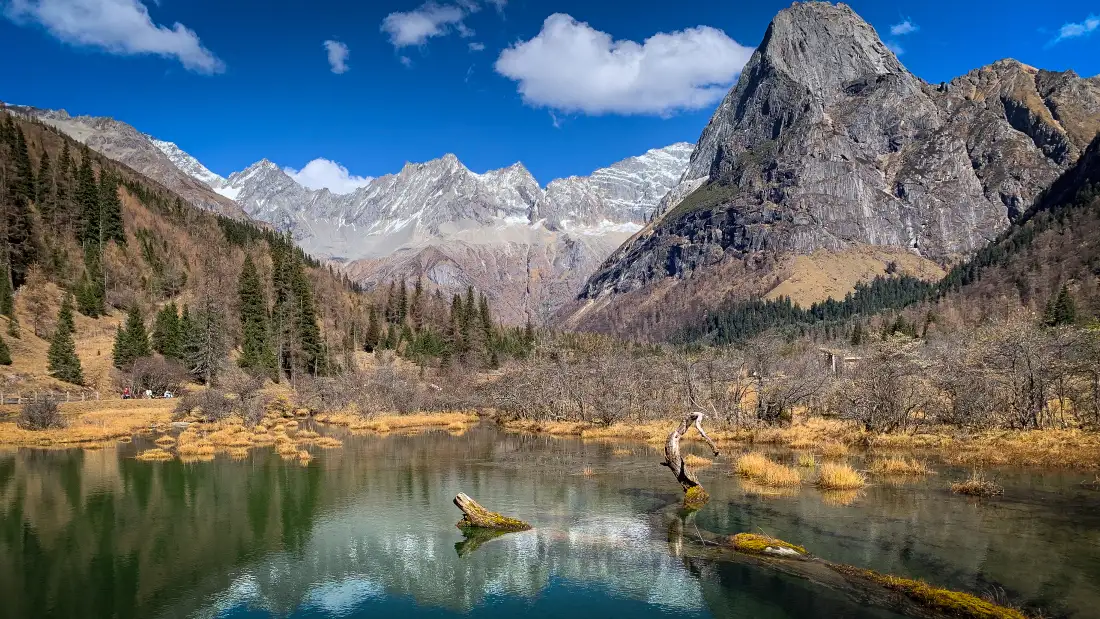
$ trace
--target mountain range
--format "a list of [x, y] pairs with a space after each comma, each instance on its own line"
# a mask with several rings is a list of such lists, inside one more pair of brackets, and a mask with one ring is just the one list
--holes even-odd
[[653, 215], [661, 199], [679, 182], [693, 147], [683, 142], [620, 161], [591, 175], [553, 180], [544, 189], [521, 163], [480, 174], [471, 171], [452, 154], [424, 163], [408, 163], [398, 173], [383, 175], [348, 195], [306, 188], [266, 158], [224, 179], [172, 142], [157, 139], [116, 120], [20, 106], [6, 106], [11, 110], [50, 124], [105, 155], [165, 184], [196, 206], [226, 215], [264, 222], [288, 234], [306, 251], [332, 262], [369, 287], [395, 279], [409, 281], [422, 278], [451, 292], [463, 292], [468, 285], [488, 292], [500, 317], [507, 322], [546, 321], [559, 306], [577, 294], [587, 275]]
[[196, 205], [228, 216], [258, 220], [289, 234], [303, 249], [337, 266], [366, 286], [421, 278], [452, 293], [473, 286], [488, 293], [503, 321], [553, 322], [566, 328], [659, 338], [722, 303], [751, 298], [789, 296], [802, 304], [844, 295], [860, 282], [895, 271], [931, 280], [988, 243], [1026, 211], [1045, 188], [1075, 163], [1100, 129], [1100, 79], [1038, 69], [1006, 59], [941, 84], [928, 84], [907, 70], [869, 24], [845, 4], [806, 1], [778, 12], [738, 81], [718, 107], [696, 144], [675, 144], [615, 163], [586, 177], [571, 177], [540, 185], [521, 163], [479, 174], [468, 169], [452, 154], [375, 178], [349, 194], [309, 189], [268, 159], [223, 178], [173, 143], [156, 139], [118, 121], [15, 106], [7, 107], [52, 125], [94, 149], [161, 182]]

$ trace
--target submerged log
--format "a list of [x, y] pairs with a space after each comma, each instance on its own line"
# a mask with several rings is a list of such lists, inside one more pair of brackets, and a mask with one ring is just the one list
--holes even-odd
[[705, 432], [700, 424], [704, 417], [703, 413], [697, 411], [686, 414], [679, 427], [669, 434], [665, 446], [665, 461], [661, 464], [668, 467], [673, 472], [684, 491], [684, 507], [688, 509], [699, 509], [709, 501], [709, 496], [699, 483], [694, 473], [686, 464], [680, 452], [680, 439], [694, 426], [711, 448], [715, 456], [719, 456], [720, 452], [715, 444]]
[[453, 500], [454, 504], [463, 512], [464, 516], [456, 525], [459, 529], [479, 528], [505, 532], [515, 532], [528, 530], [532, 528], [528, 523], [493, 512], [482, 506], [473, 499], [461, 492]]

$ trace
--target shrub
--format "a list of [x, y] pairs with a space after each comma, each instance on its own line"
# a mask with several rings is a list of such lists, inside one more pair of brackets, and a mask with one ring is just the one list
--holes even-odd
[[134, 393], [140, 394], [148, 390], [157, 396], [169, 391], [175, 394], [180, 392], [182, 385], [188, 381], [188, 374], [185, 368], [178, 362], [158, 357], [146, 356], [134, 360], [130, 368], [122, 382], [130, 386]]
[[31, 430], [40, 430], [62, 428], [66, 425], [64, 419], [60, 413], [56, 402], [51, 397], [40, 401], [24, 403], [17, 424], [21, 428]]
[[235, 402], [224, 393], [216, 389], [208, 388], [197, 391], [185, 393], [180, 399], [175, 411], [175, 418], [179, 419], [185, 417], [189, 414], [194, 414], [204, 421], [209, 422], [217, 421], [226, 418], [234, 412]]

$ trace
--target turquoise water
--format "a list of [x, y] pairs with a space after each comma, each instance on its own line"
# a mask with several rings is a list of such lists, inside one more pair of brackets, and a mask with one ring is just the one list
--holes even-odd
[[[212, 463], [144, 463], [132, 459], [140, 443], [96, 451], [0, 450], [0, 617], [513, 617], [519, 614], [538, 617], [897, 617], [888, 611], [865, 607], [848, 595], [761, 567], [680, 555], [669, 541], [668, 518], [656, 512], [680, 492], [654, 449], [630, 444], [631, 454], [611, 453], [615, 446], [500, 433], [480, 426], [459, 438], [442, 433], [385, 437], [344, 437], [345, 448], [321, 452], [305, 467], [262, 449], [239, 463], [220, 456]], [[1100, 496], [1079, 487], [1080, 475], [997, 472], [1007, 491], [1002, 501], [978, 502], [945, 491], [952, 470], [912, 486], [875, 485], [856, 497], [830, 497], [808, 488], [792, 496], [763, 496], [728, 475], [729, 463], [721, 462], [700, 473], [714, 500], [696, 516], [695, 525], [720, 534], [760, 530], [804, 545], [819, 556], [1049, 609], [1048, 615], [1085, 618], [1100, 605]], [[464, 491], [490, 508], [531, 521], [535, 530], [499, 537], [474, 548], [454, 526], [460, 515], [450, 499]], [[588, 465], [596, 474], [578, 475]]]

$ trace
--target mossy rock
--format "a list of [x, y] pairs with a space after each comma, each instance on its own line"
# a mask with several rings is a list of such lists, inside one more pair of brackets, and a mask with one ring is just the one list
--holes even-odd
[[532, 529], [531, 525], [521, 520], [505, 516], [488, 510], [464, 493], [459, 493], [452, 502], [463, 512], [464, 516], [456, 525], [459, 529], [479, 528], [507, 532], [517, 532]]
[[970, 594], [938, 588], [921, 581], [882, 574], [873, 571], [840, 564], [829, 564], [832, 568], [845, 575], [865, 579], [903, 594], [921, 606], [941, 612], [948, 616], [969, 619], [1027, 619], [1026, 615], [1015, 609], [1005, 607]]
[[741, 533], [731, 537], [730, 542], [734, 549], [742, 553], [751, 554], [798, 557], [807, 557], [808, 553], [805, 548], [768, 536], [749, 533]]

